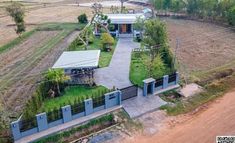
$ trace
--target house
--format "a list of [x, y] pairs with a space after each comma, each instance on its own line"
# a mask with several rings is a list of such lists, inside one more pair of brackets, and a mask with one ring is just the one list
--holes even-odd
[[[110, 34], [115, 36], [118, 37], [131, 37], [135, 36], [135, 31], [133, 25], [136, 21], [138, 17], [145, 19], [146, 19], [144, 14], [140, 13], [136, 14], [106, 14], [109, 20], [110, 20], [110, 24], [109, 28]], [[100, 35], [101, 32], [100, 27], [96, 26], [95, 29], [95, 35]]]
[[64, 69], [65, 74], [70, 78], [68, 82], [70, 84], [85, 84], [90, 85], [94, 84], [93, 76], [95, 67], [96, 68], [98, 68], [99, 57], [100, 55], [100, 50], [88, 50], [84, 51], [69, 51], [63, 52], [61, 56], [59, 58], [55, 63], [52, 68], [55, 69]]

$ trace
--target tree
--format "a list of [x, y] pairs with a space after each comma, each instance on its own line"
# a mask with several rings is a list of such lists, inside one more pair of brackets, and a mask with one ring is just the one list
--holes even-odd
[[16, 29], [15, 30], [18, 35], [21, 36], [21, 35], [25, 30], [25, 25], [24, 21], [25, 11], [23, 7], [23, 5], [18, 2], [12, 2], [12, 4], [7, 7], [6, 6], [6, 10], [10, 16], [11, 16], [14, 21], [16, 25]]
[[56, 92], [57, 92], [58, 95], [61, 95], [61, 92], [60, 85], [64, 83], [64, 81], [68, 79], [65, 75], [64, 72], [64, 70], [62, 69], [49, 69], [45, 75], [45, 79], [50, 83], [52, 84], [51, 86], [52, 88], [51, 89]]
[[140, 32], [140, 36], [142, 39], [142, 33], [144, 29], [144, 24], [145, 20], [140, 16], [138, 17], [137, 18], [133, 26], [135, 30], [139, 31]]
[[78, 16], [78, 22], [80, 23], [84, 23], [82, 24], [87, 23], [88, 23], [87, 15], [84, 13], [85, 14], [80, 14], [82, 15]]
[[124, 11], [124, 2], [127, 2], [129, 0], [119, 0], [121, 3], [121, 13], [125, 12]]
[[164, 62], [163, 62], [161, 54], [160, 55], [159, 53], [153, 61], [152, 65], [153, 71], [152, 69], [153, 73], [152, 74], [153, 78], [157, 79], [157, 78], [161, 77], [165, 74], [166, 68]]
[[235, 24], [235, 6], [231, 8], [230, 7], [228, 14], [228, 20], [229, 24], [234, 26]]
[[168, 42], [167, 39], [167, 35], [166, 30], [165, 23], [161, 22], [162, 21], [155, 19], [151, 19], [153, 20], [147, 20], [144, 25], [144, 31], [143, 44], [147, 46], [150, 50], [151, 60], [153, 60], [156, 56], [160, 48]]
[[114, 44], [114, 38], [108, 33], [102, 33], [101, 36], [101, 41], [102, 47], [103, 47], [105, 51], [110, 51], [111, 50], [110, 46]]

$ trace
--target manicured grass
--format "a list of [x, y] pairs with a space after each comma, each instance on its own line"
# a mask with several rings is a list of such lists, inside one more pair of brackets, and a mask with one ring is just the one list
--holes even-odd
[[82, 101], [89, 98], [96, 96], [101, 96], [105, 93], [108, 92], [108, 89], [102, 86], [93, 87], [77, 86], [71, 86], [73, 87], [68, 87], [66, 88], [64, 93], [63, 96], [58, 97], [51, 99], [46, 99], [43, 103], [43, 105], [41, 111], [49, 111], [56, 108], [57, 109], [65, 105], [72, 104], [76, 101]]
[[233, 76], [230, 76], [220, 80], [217, 80], [205, 86], [205, 91], [186, 100], [181, 100], [175, 103], [175, 106], [164, 105], [159, 109], [166, 110], [169, 115], [174, 115], [183, 114], [194, 110], [199, 107], [199, 106], [211, 101], [223, 95], [228, 91], [233, 88], [234, 88], [235, 84], [235, 75], [231, 75]]
[[37, 31], [35, 30], [31, 30], [31, 31], [23, 33], [21, 36], [22, 37], [17, 37], [17, 38], [4, 45], [0, 47], [0, 53], [6, 52], [5, 51], [10, 49], [24, 41], [29, 37]]
[[138, 53], [139, 52], [132, 52], [131, 60], [130, 73], [130, 79], [132, 83], [137, 85], [141, 87], [143, 86], [143, 80], [147, 78], [147, 74], [148, 72], [146, 67], [144, 63], [144, 61], [147, 57], [146, 55]]

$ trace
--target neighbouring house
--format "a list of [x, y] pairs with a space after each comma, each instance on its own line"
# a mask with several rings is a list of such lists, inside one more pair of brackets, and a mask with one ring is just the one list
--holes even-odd
[[[135, 29], [134, 29], [133, 25], [136, 21], [138, 17], [140, 17], [144, 19], [146, 19], [144, 14], [143, 13], [139, 13], [137, 14], [104, 14], [107, 15], [107, 16], [110, 21], [109, 30], [111, 35], [118, 37], [135, 37], [136, 33]], [[101, 31], [101, 27], [97, 26], [95, 28], [95, 35], [100, 35]]]
[[62, 54], [53, 66], [52, 68], [55, 69], [64, 69], [65, 74], [70, 77], [69, 81], [67, 82], [70, 84], [78, 84], [93, 85], [94, 83], [93, 74], [94, 76], [94, 69], [99, 67], [98, 66], [100, 53], [100, 50], [88, 50], [84, 51], [67, 51], [62, 53]]

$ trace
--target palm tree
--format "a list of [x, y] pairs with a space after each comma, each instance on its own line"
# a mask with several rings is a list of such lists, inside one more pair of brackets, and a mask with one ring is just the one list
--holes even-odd
[[64, 70], [62, 69], [49, 69], [45, 75], [45, 78], [49, 81], [47, 82], [52, 83], [52, 87], [56, 87], [56, 89], [59, 96], [61, 94], [60, 85], [62, 83], [64, 83], [67, 78], [66, 77], [64, 73]]

